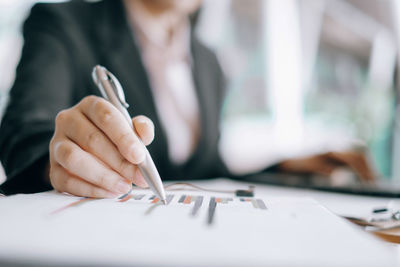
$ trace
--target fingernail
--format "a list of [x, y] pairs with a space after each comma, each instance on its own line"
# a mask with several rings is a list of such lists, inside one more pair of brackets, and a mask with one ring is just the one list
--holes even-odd
[[123, 194], [128, 192], [131, 188], [131, 184], [125, 183], [127, 182], [119, 181], [117, 184], [116, 188], [119, 193], [123, 193]]
[[148, 126], [150, 126], [150, 123], [146, 120], [142, 118], [138, 118], [136, 121], [136, 124], [140, 124]]
[[133, 157], [134, 162], [132, 163], [139, 163], [143, 161], [144, 161], [146, 154], [145, 156], [145, 151], [143, 147], [144, 146], [138, 143], [136, 143], [132, 145], [130, 150]]

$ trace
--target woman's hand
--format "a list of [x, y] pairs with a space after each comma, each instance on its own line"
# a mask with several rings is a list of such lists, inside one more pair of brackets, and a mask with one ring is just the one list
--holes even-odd
[[360, 180], [367, 183], [374, 183], [376, 176], [367, 159], [364, 153], [355, 151], [344, 151], [342, 152], [330, 152], [302, 158], [285, 160], [278, 165], [279, 169], [283, 171], [295, 173], [299, 173], [316, 174], [326, 176], [330, 176], [334, 170], [340, 167], [346, 166], [356, 173]]
[[101, 198], [112, 198], [128, 192], [133, 184], [143, 187], [147, 185], [136, 164], [141, 163], [145, 158], [145, 150], [143, 145], [149, 145], [154, 138], [154, 126], [151, 120], [143, 116], [138, 116], [132, 119], [138, 138], [121, 113], [111, 104], [102, 98], [94, 96], [88, 96], [71, 108], [60, 112], [56, 118], [55, 132], [50, 143], [50, 168], [49, 175], [52, 186], [59, 191], [81, 196]]

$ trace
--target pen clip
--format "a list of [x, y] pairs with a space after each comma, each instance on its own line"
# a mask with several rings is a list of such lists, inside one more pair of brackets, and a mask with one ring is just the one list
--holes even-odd
[[105, 99], [110, 100], [110, 98], [113, 98], [109, 95], [110, 91], [105, 89], [107, 88], [111, 89], [116, 98], [123, 107], [128, 108], [129, 104], [126, 102], [124, 93], [121, 85], [115, 76], [104, 67], [100, 66], [101, 65], [96, 65], [93, 70], [92, 73], [92, 78], [94, 82], [98, 87], [99, 88], [102, 95]]
[[126, 108], [130, 107], [128, 106], [130, 105], [126, 102], [124, 93], [121, 85], [115, 76], [110, 72], [106, 69], [105, 68], [106, 75], [107, 75], [110, 82], [110, 84], [111, 84], [115, 94], [122, 105]]

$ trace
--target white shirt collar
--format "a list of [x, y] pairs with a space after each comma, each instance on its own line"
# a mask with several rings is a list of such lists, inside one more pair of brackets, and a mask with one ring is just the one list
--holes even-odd
[[[155, 45], [161, 47], [177, 46], [185, 45], [184, 50], [189, 51], [190, 43], [190, 24], [187, 17], [181, 17], [177, 14], [172, 12], [167, 12], [159, 16], [154, 16], [144, 7], [140, 1], [125, 1], [125, 5], [127, 9], [128, 16], [135, 29], [141, 33], [147, 40], [145, 40]], [[174, 29], [173, 33], [170, 29]]]

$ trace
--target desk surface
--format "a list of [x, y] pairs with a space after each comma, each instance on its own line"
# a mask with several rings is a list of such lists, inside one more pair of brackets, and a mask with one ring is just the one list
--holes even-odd
[[[78, 259], [86, 263], [115, 262], [120, 264], [194, 266], [220, 265], [241, 266], [246, 265], [263, 266], [267, 263], [277, 266], [352, 266], [356, 263], [366, 266], [397, 266], [397, 247], [379, 240], [329, 212], [310, 198], [317, 200], [335, 213], [342, 215], [362, 215], [373, 207], [386, 205], [390, 199], [353, 196], [300, 189], [256, 185], [256, 198], [263, 198], [269, 209], [267, 213], [251, 207], [244, 209], [240, 208], [241, 202], [235, 199], [237, 207], [221, 204], [217, 208], [217, 223], [210, 228], [205, 222], [208, 210], [208, 203], [196, 219], [187, 217], [188, 212], [182, 213], [183, 207], [178, 201], [178, 195], [170, 206], [157, 208], [150, 216], [143, 216], [140, 210], [149, 209], [149, 203], [140, 203], [130, 202], [126, 205], [117, 204], [111, 200], [98, 200], [69, 210], [54, 218], [42, 212], [53, 209], [78, 198], [52, 193], [47, 193], [40, 195], [26, 195], [0, 199], [0, 213], [4, 214], [5, 221], [0, 220], [0, 263], [2, 258], [10, 261], [14, 258], [54, 263], [61, 259], [69, 261]], [[204, 187], [218, 189], [244, 189], [248, 183], [242, 183], [221, 179], [210, 181], [201, 181], [195, 183]], [[200, 194], [201, 192], [183, 192], [178, 194]], [[167, 246], [165, 250], [156, 250], [160, 245]], [[149, 252], [155, 249], [156, 258]], [[149, 232], [149, 227], [158, 230]], [[10, 205], [18, 204], [19, 209]]]
[[334, 213], [341, 216], [347, 216], [362, 217], [371, 214], [372, 209], [378, 207], [386, 207], [390, 202], [397, 201], [400, 205], [400, 200], [391, 198], [375, 197], [355, 195], [320, 191], [316, 190], [281, 186], [256, 184], [246, 182], [244, 183], [236, 181], [221, 179], [216, 179], [211, 182], [209, 181], [196, 181], [195, 184], [216, 188], [223, 189], [225, 188], [230, 189], [244, 188], [248, 185], [253, 185], [256, 187], [255, 194], [271, 197], [291, 196], [292, 197], [309, 197], [314, 199]]

